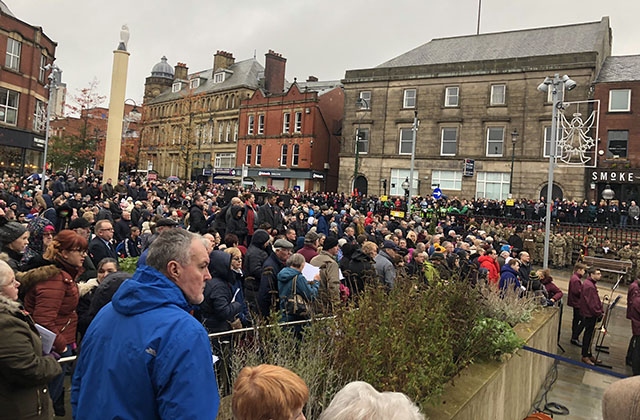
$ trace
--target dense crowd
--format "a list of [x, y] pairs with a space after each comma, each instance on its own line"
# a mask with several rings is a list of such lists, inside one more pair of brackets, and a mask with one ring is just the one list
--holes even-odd
[[[408, 214], [395, 213], [407, 208], [400, 198], [381, 199], [332, 193], [278, 192], [228, 188], [218, 184], [144, 181], [137, 179], [101, 182], [98, 178], [60, 174], [49, 180], [45, 190], [27, 180], [5, 175], [0, 184], [0, 248], [20, 284], [20, 299], [37, 324], [57, 334], [49, 353], [59, 358], [75, 354], [83, 338], [114, 323], [124, 323], [123, 314], [153, 305], [165, 305], [166, 295], [153, 302], [141, 298], [140, 289], [150, 296], [159, 296], [153, 290], [167, 287], [166, 277], [179, 286], [187, 300], [174, 296], [186, 306], [195, 305], [194, 317], [212, 334], [249, 326], [277, 311], [284, 321], [306, 320], [313, 313], [331, 314], [335, 307], [353, 301], [370, 284], [393, 288], [397, 281], [411, 277], [427, 286], [435, 282], [466, 281], [472, 286], [485, 281], [504, 291], [511, 289], [523, 295], [528, 289], [544, 296], [545, 304], [554, 305], [563, 297], [547, 269], [534, 270], [532, 265], [542, 263], [545, 232], [538, 225], [504, 225], [492, 218], [502, 215], [534, 221], [543, 217], [544, 201], [516, 200], [513, 206], [493, 200], [435, 199], [431, 197], [413, 199]], [[552, 235], [551, 254], [555, 267], [571, 267], [580, 251], [633, 260], [635, 269], [640, 252], [638, 244], [625, 244], [620, 250], [591, 236], [577, 237], [568, 232]], [[173, 252], [203, 256], [198, 268], [206, 280], [204, 291], [192, 290], [181, 284], [181, 271], [170, 272], [171, 260], [160, 248], [173, 249], [180, 240], [183, 247]], [[601, 205], [554, 202], [554, 218], [571, 222], [590, 221], [599, 222]], [[232, 341], [223, 335], [211, 341], [215, 353], [224, 360], [217, 372], [218, 382], [224, 393], [231, 393], [230, 360]], [[617, 216], [619, 225], [637, 224], [635, 202], [608, 205], [605, 217]], [[54, 372], [48, 383], [56, 415], [64, 412], [62, 385], [64, 373]], [[203, 239], [203, 249], [192, 246], [193, 236], [172, 236], [174, 243], [166, 242], [171, 231], [189, 231]], [[138, 272], [133, 276], [118, 270], [123, 258], [137, 258]], [[89, 360], [74, 374], [74, 383], [92, 383], [84, 373], [97, 367]], [[96, 317], [99, 311], [112, 301], [111, 316]], [[110, 369], [119, 361], [100, 359], [101, 368]]]

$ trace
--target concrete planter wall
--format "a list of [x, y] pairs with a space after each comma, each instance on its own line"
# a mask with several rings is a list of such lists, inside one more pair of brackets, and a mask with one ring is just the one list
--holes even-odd
[[[552, 359], [524, 350], [520, 350], [502, 363], [493, 362], [471, 365], [446, 385], [441, 399], [436, 405], [424, 408], [426, 418], [434, 420], [479, 420], [483, 419], [502, 420], [518, 420], [526, 417], [553, 363]], [[552, 353], [556, 351], [559, 322], [559, 312], [557, 308], [546, 308], [537, 312], [530, 323], [517, 325], [515, 330], [528, 346]]]

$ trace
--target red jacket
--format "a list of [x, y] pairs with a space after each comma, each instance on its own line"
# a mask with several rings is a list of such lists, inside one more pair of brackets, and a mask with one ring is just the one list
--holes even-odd
[[497, 284], [500, 278], [500, 268], [498, 263], [495, 259], [488, 255], [484, 255], [477, 258], [481, 268], [486, 268], [488, 271], [488, 279], [490, 283]]
[[582, 285], [581, 276], [574, 272], [570, 279], [568, 289], [568, 298], [567, 302], [568, 306], [579, 309], [580, 299], [582, 289]]
[[580, 301], [580, 314], [585, 318], [601, 317], [604, 313], [602, 303], [598, 294], [596, 283], [589, 277], [584, 281]]
[[[640, 295], [640, 285], [638, 285], [638, 281], [634, 280], [628, 287], [627, 302], [627, 313], [626, 315], [627, 319], [632, 319], [631, 312], [632, 308], [632, 304], [631, 303], [634, 298], [636, 295]], [[636, 335], [635, 332], [634, 335]]]
[[550, 275], [549, 277], [545, 277], [540, 281], [544, 286], [547, 293], [548, 299], [553, 299], [555, 303], [560, 300], [563, 296], [563, 292], [558, 288], [558, 286], [553, 283], [553, 279]]
[[631, 300], [627, 302], [628, 311], [627, 312], [627, 318], [631, 319], [632, 325], [632, 332], [633, 336], [640, 336], [640, 293], [635, 292]]
[[76, 308], [78, 304], [79, 296], [78, 288], [72, 277], [67, 273], [54, 265], [48, 265], [27, 271], [19, 278], [27, 290], [24, 300], [24, 307], [31, 315], [34, 321], [51, 331], [57, 334], [53, 348], [57, 353], [62, 353], [67, 345], [76, 342], [77, 318]]

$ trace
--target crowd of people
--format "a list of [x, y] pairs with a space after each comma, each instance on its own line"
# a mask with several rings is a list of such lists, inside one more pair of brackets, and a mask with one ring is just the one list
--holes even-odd
[[[232, 393], [230, 356], [233, 340], [224, 334], [279, 313], [283, 321], [307, 320], [312, 314], [328, 314], [364, 292], [368, 284], [391, 288], [403, 278], [412, 277], [425, 285], [447, 281], [488, 282], [503, 291], [538, 292], [549, 306], [563, 298], [548, 270], [533, 270], [534, 263], [541, 263], [544, 232], [530, 225], [524, 228], [497, 223], [490, 217], [505, 210], [493, 200], [436, 200], [430, 197], [414, 200], [414, 209], [406, 218], [394, 217], [392, 210], [402, 207], [402, 202], [332, 193], [269, 192], [234, 189], [215, 184], [119, 180], [115, 185], [90, 177], [61, 174], [48, 182], [46, 189], [6, 175], [0, 183], [0, 246], [9, 269], [3, 271], [3, 287], [20, 283], [20, 295], [0, 300], [32, 333], [31, 319], [56, 335], [47, 357], [35, 352], [45, 369], [27, 385], [40, 388], [47, 381], [55, 414], [64, 415], [63, 381], [67, 364], [58, 372], [49, 361], [76, 354], [82, 348], [72, 382], [73, 417], [86, 419], [95, 409], [114, 417], [148, 417], [159, 412], [164, 417], [185, 417], [187, 413], [218, 412], [218, 384], [224, 393]], [[574, 238], [568, 231], [552, 238], [553, 265], [571, 266], [575, 256], [566, 250], [586, 245], [613, 256], [634, 249], [630, 243], [617, 252], [610, 243], [592, 244], [590, 238]], [[578, 304], [572, 342], [578, 343], [581, 325], [585, 330], [584, 343], [588, 343], [599, 315]], [[534, 220], [541, 207], [523, 200], [513, 207], [513, 216]], [[119, 258], [138, 258], [138, 271], [132, 276], [119, 270]], [[356, 384], [344, 393], [370, 394], [376, 391]], [[579, 300], [590, 299], [590, 283], [584, 281]], [[223, 362], [214, 372], [210, 346]], [[595, 364], [589, 348], [583, 347], [583, 362]], [[113, 371], [123, 372], [118, 378], [104, 373]], [[586, 279], [595, 284], [595, 272]], [[140, 392], [130, 396], [131, 385]], [[98, 396], [96, 388], [108, 390]], [[306, 398], [300, 393], [295, 404]], [[560, 212], [562, 202], [553, 207]]]

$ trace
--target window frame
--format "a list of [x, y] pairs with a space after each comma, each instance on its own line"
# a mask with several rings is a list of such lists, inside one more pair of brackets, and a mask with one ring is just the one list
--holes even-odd
[[176, 93], [180, 91], [182, 88], [182, 83], [178, 81], [179, 82], [174, 82], [172, 85], [172, 93]]
[[[21, 63], [22, 42], [14, 38], [8, 37], [7, 40], [7, 45], [5, 59], [5, 67], [12, 70], [19, 72]], [[17, 45], [17, 53], [15, 50]]]
[[[413, 138], [413, 128], [411, 127], [409, 128], [400, 128], [399, 131], [399, 143], [398, 154], [401, 155], [411, 155], [411, 150], [408, 151], [410, 152], [403, 152], [402, 149], [403, 144], [409, 143], [410, 150], [412, 148]], [[407, 139], [403, 139], [403, 133], [405, 132], [409, 132], [411, 136], [407, 141]]]
[[258, 126], [257, 133], [258, 135], [262, 135], [264, 134], [265, 126], [265, 115], [263, 114], [259, 114], [258, 117]]
[[288, 153], [288, 144], [282, 144], [281, 147], [280, 159], [279, 166], [285, 166], [287, 165]]
[[439, 170], [432, 170], [431, 180], [432, 184], [439, 184], [439, 188], [448, 190], [461, 191], [462, 187], [463, 171]]
[[290, 112], [286, 112], [284, 113], [283, 114], [283, 133], [290, 133], [291, 125], [291, 114]]
[[255, 161], [255, 165], [257, 166], [261, 166], [262, 154], [262, 146], [261, 144], [257, 144], [256, 146]]
[[292, 148], [291, 159], [291, 166], [294, 167], [298, 167], [299, 165], [300, 145], [296, 143], [297, 144], [293, 144]]
[[417, 89], [413, 88], [408, 88], [410, 89], [404, 89], [403, 94], [403, 109], [415, 109], [417, 104]]
[[[629, 112], [631, 111], [630, 107], [631, 103], [631, 89], [611, 89], [610, 88], [609, 93], [608, 112]], [[613, 94], [616, 93], [620, 93], [622, 92], [626, 92], [627, 96], [627, 104], [625, 108], [624, 109], [620, 108], [613, 109], [612, 106], [613, 98]]]
[[[618, 158], [627, 159], [629, 154], [629, 130], [607, 130], [607, 156], [613, 158], [617, 159]], [[611, 141], [620, 142], [625, 142], [626, 146], [623, 153], [616, 153], [612, 152], [611, 145]], [[626, 139], [612, 139], [612, 133], [626, 133]]]
[[46, 80], [46, 74], [47, 56], [41, 53], [39, 70], [39, 74], [38, 78], [39, 82], [44, 84]]
[[358, 106], [357, 106], [359, 110], [370, 110], [371, 108], [371, 92], [370, 90], [366, 90], [364, 91], [360, 91], [358, 94], [358, 99], [364, 99], [364, 101], [360, 101]]
[[[440, 155], [443, 156], [456, 156], [457, 152], [458, 136], [458, 127], [442, 127], [441, 130], [441, 137], [440, 146], [441, 144]], [[454, 145], [454, 150], [456, 150], [452, 153], [445, 153], [444, 149], [445, 143], [445, 131], [449, 131], [447, 130], [454, 130], [455, 132], [455, 138], [452, 142], [451, 140], [447, 140], [447, 143], [453, 143]]]
[[[492, 84], [491, 86], [490, 99], [490, 105], [493, 106], [501, 106], [506, 105], [506, 84]], [[502, 100], [503, 101], [499, 102], [493, 99], [497, 96], [495, 90], [497, 90], [497, 88], [502, 88]]]
[[[235, 153], [231, 152], [222, 152], [215, 154], [214, 163], [214, 168], [233, 168], [235, 165]], [[228, 166], [222, 166], [223, 158], [225, 163], [228, 163]]]
[[[354, 146], [354, 153], [361, 154], [369, 154], [370, 138], [370, 129], [367, 127], [356, 128], [355, 135], [356, 143]], [[364, 135], [364, 139], [360, 141], [359, 137], [358, 137], [361, 131]]]
[[250, 135], [254, 135], [255, 116], [253, 115], [248, 115], [247, 126], [247, 134]]
[[[491, 126], [486, 128], [486, 157], [504, 157], [504, 150], [505, 132], [506, 130], [504, 126]], [[494, 130], [501, 130], [502, 136], [500, 143], [500, 153], [490, 153], [490, 145], [498, 141], [490, 139], [490, 133]]]
[[252, 155], [252, 146], [251, 144], [247, 144], [245, 148], [245, 165], [251, 165]]
[[[445, 87], [445, 97], [444, 106], [453, 108], [455, 107], [459, 107], [460, 99], [460, 90], [459, 86], [449, 86]], [[450, 93], [450, 92], [455, 89], [455, 95]], [[455, 104], [452, 103], [452, 98], [455, 98]]]
[[302, 113], [303, 112], [299, 111], [295, 113], [294, 124], [294, 133], [301, 133], [302, 131]]

